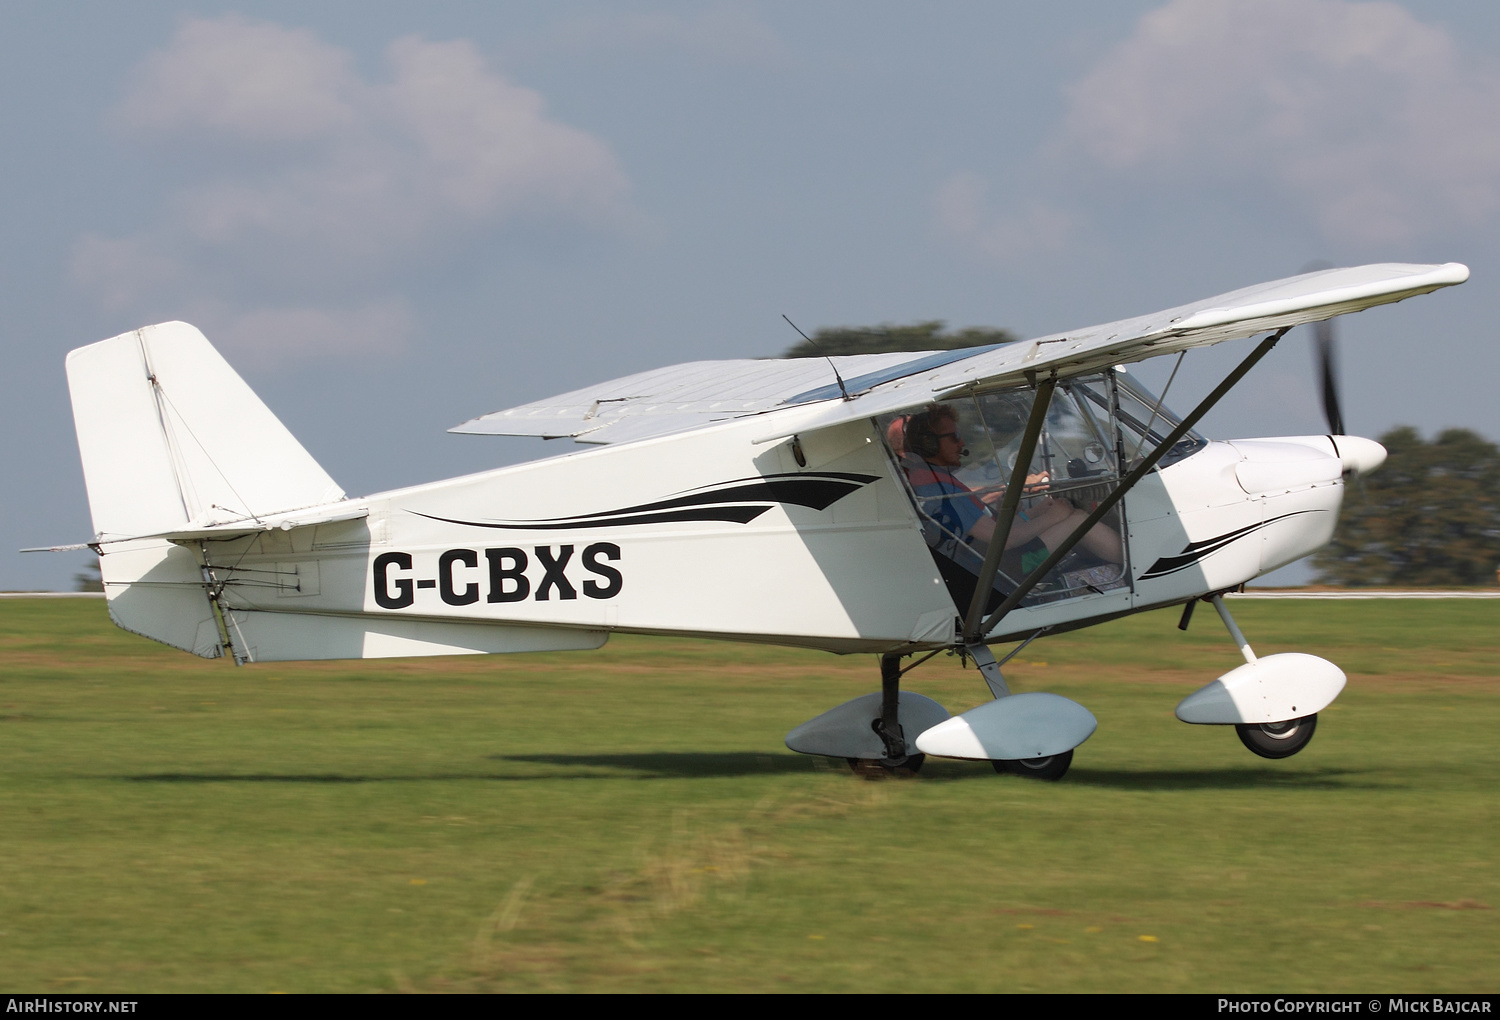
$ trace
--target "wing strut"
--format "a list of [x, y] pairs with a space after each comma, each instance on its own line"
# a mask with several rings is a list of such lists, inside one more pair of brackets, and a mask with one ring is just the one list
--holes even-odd
[[1046, 418], [1056, 383], [1055, 371], [1037, 385], [1032, 407], [991, 539], [981, 569], [971, 604], [966, 615], [963, 636], [964, 644], [974, 644], [980, 640], [983, 614], [1023, 493], [1037, 442]]
[[[1023, 581], [979, 627], [978, 634], [986, 634], [1022, 601], [1025, 597], [1121, 499], [1200, 420], [1264, 355], [1268, 353], [1291, 327], [1281, 329], [1264, 340], [1190, 413], [1163, 440], [1144, 461], [1128, 474], [1110, 495], [1038, 566]], [[1019, 456], [1016, 471], [1022, 470]]]

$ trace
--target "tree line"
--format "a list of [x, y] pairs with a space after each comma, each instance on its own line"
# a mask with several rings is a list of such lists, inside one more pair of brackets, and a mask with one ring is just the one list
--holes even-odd
[[1312, 558], [1321, 582], [1345, 586], [1421, 587], [1495, 585], [1500, 576], [1500, 447], [1471, 430], [1450, 427], [1428, 442], [1412, 426], [1400, 426], [1378, 437], [1390, 454], [1380, 469], [1348, 485], [1334, 539]]

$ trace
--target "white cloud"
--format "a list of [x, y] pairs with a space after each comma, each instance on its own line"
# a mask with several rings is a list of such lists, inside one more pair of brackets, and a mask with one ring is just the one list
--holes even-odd
[[1072, 89], [1071, 108], [1060, 140], [1063, 153], [1085, 156], [1106, 173], [1212, 187], [1264, 187], [1300, 206], [1330, 240], [1366, 243], [1406, 240], [1436, 227], [1493, 215], [1500, 206], [1500, 78], [1493, 67], [1475, 64], [1442, 27], [1423, 23], [1395, 3], [1354, 3], [1347, 0], [1175, 0], [1141, 18], [1134, 32]]
[[232, 16], [186, 21], [166, 47], [142, 60], [115, 115], [119, 130], [188, 177], [152, 225], [129, 238], [86, 236], [75, 246], [75, 276], [108, 307], [124, 311], [176, 302], [205, 310], [231, 345], [256, 345], [281, 356], [395, 349], [414, 322], [407, 300], [392, 296], [405, 274], [457, 256], [474, 243], [521, 222], [608, 230], [631, 219], [627, 180], [610, 148], [594, 136], [548, 117], [543, 97], [493, 72], [470, 43], [401, 38], [387, 47], [385, 80], [362, 78], [350, 54], [302, 30]]
[[320, 41], [310, 32], [231, 16], [214, 20], [194, 19], [184, 23], [169, 46], [150, 55], [135, 69], [131, 89], [117, 111], [121, 123], [131, 129], [156, 134], [171, 134], [193, 129], [219, 134], [234, 142], [252, 144], [314, 138], [354, 124], [361, 86], [348, 53]]
[[996, 212], [983, 203], [982, 179], [960, 174], [939, 187], [934, 203], [937, 227], [956, 241], [989, 257], [1008, 257], [1060, 232], [1079, 235], [1100, 210], [1177, 193], [1187, 200], [1248, 204], [1262, 210], [1279, 208], [1296, 229], [1310, 223], [1332, 248], [1380, 251], [1458, 226], [1489, 223], [1500, 210], [1500, 66], [1469, 54], [1443, 27], [1420, 21], [1396, 3], [1341, 0], [1173, 0], [1148, 13], [1069, 90], [1066, 116], [1026, 168], [1034, 183]]

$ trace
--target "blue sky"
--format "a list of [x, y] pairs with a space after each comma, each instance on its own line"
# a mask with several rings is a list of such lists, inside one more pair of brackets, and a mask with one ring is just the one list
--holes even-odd
[[[446, 428], [475, 415], [618, 375], [687, 359], [774, 355], [791, 343], [783, 311], [804, 327], [940, 319], [1034, 335], [1140, 313], [1297, 272], [1306, 262], [1466, 261], [1474, 275], [1464, 287], [1341, 320], [1349, 430], [1373, 436], [1396, 424], [1468, 427], [1500, 439], [1495, 323], [1500, 176], [1500, 4], [1330, 0], [1111, 2], [1044, 5], [988, 3], [151, 3], [0, 6], [0, 231], [0, 350], [4, 353], [0, 589], [65, 588], [86, 557], [14, 553], [21, 546], [86, 539], [91, 532], [61, 366], [67, 349], [173, 317], [198, 324], [337, 480], [353, 495], [552, 453], [535, 441], [445, 435]], [[1306, 340], [1293, 333], [1206, 422], [1205, 431], [1223, 437], [1321, 432]], [[1171, 401], [1180, 408], [1205, 391], [1244, 350], [1228, 344], [1190, 357]]]

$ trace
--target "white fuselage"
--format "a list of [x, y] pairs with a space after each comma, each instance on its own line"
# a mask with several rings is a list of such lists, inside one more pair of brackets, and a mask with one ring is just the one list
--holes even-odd
[[[598, 449], [366, 497], [367, 517], [189, 547], [147, 540], [103, 558], [116, 619], [130, 630], [130, 590], [145, 582], [201, 585], [204, 556], [217, 580], [226, 582], [221, 603], [238, 654], [256, 660], [515, 651], [596, 647], [613, 631], [699, 635], [850, 651], [886, 651], [955, 644], [958, 608], [935, 568], [912, 500], [873, 421], [858, 421], [801, 438], [801, 466], [789, 441], [755, 443], [765, 427], [750, 419], [677, 435]], [[1213, 443], [1143, 479], [1123, 500], [1129, 583], [1110, 590], [1013, 610], [988, 637], [991, 641], [1073, 627], [1230, 588], [1309, 553], [1331, 537], [1342, 494], [1345, 462], [1328, 436]]]

